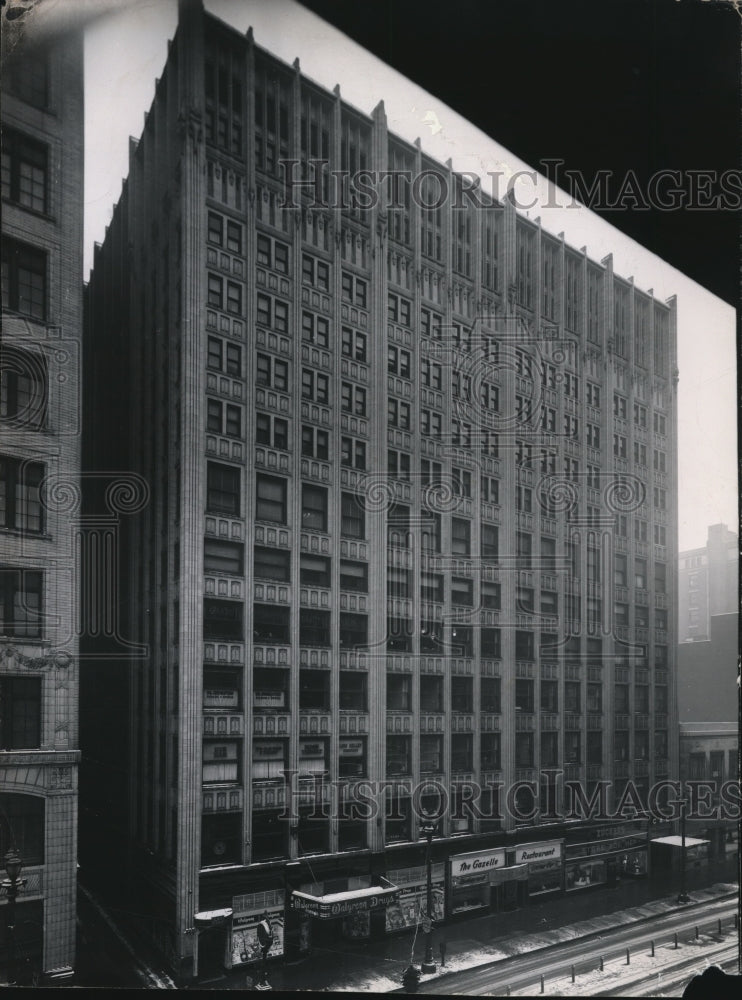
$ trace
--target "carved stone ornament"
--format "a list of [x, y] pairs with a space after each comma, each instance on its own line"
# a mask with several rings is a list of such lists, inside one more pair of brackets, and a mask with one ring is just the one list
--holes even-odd
[[46, 670], [54, 667], [67, 669], [73, 661], [70, 654], [62, 650], [51, 650], [47, 653], [36, 656], [28, 656], [22, 653], [14, 645], [5, 645], [0, 648], [0, 664], [4, 664], [11, 660], [17, 666], [32, 670]]

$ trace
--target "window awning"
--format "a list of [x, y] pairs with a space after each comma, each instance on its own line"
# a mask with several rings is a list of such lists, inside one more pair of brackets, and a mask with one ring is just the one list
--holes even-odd
[[355, 913], [364, 912], [377, 908], [397, 899], [401, 890], [382, 876], [379, 884], [358, 887], [344, 891], [318, 895], [296, 890], [292, 892], [291, 904], [293, 909], [299, 909], [319, 919], [333, 919]]

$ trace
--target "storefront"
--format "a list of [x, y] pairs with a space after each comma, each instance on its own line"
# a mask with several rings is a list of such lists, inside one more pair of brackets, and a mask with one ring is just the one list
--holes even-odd
[[685, 865], [687, 869], [708, 863], [710, 845], [709, 840], [686, 836], [683, 841], [682, 837], [678, 835], [652, 839], [651, 845], [653, 866], [659, 871], [678, 871], [682, 868], [683, 844], [685, 848]]
[[492, 876], [505, 867], [505, 848], [490, 850], [454, 856], [449, 859], [450, 888], [448, 910], [451, 915], [459, 915], [471, 910], [489, 908], [491, 904], [491, 886], [499, 881]]
[[291, 908], [301, 914], [301, 924], [307, 945], [311, 936], [312, 945], [320, 945], [336, 940], [339, 935], [349, 940], [368, 938], [372, 932], [372, 921], [382, 922], [387, 907], [395, 905], [399, 896], [399, 888], [387, 878], [379, 877], [379, 884], [370, 884], [369, 879], [361, 876], [303, 885], [291, 893]]
[[[399, 897], [386, 906], [386, 932], [391, 933], [413, 927], [420, 923], [427, 912], [427, 868], [424, 866], [388, 872], [388, 879], [399, 888]], [[441, 862], [432, 865], [432, 913], [434, 925], [439, 925], [443, 922], [445, 914], [445, 865]]]
[[647, 836], [644, 827], [645, 821], [600, 826], [587, 830], [570, 831], [572, 839], [579, 837], [579, 842], [571, 843], [569, 833], [564, 846], [565, 856], [565, 888], [567, 892], [604, 884], [614, 884], [619, 878], [645, 876], [648, 872]]
[[519, 865], [523, 864], [527, 865], [528, 880], [528, 896], [532, 897], [561, 891], [563, 887], [563, 841], [555, 841], [530, 843], [517, 846], [515, 850], [515, 862]]
[[232, 922], [230, 948], [230, 960], [226, 966], [258, 962], [261, 956], [257, 933], [257, 928], [264, 912], [267, 912], [273, 930], [273, 943], [267, 958], [271, 959], [281, 957], [284, 953], [284, 907], [285, 895], [282, 890], [270, 891], [233, 897], [232, 906]]

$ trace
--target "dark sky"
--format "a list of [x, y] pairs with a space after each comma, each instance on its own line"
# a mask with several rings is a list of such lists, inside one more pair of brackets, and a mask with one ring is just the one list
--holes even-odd
[[[698, 181], [689, 171], [733, 172], [726, 195], [716, 181], [701, 183], [711, 201], [726, 200], [727, 208], [600, 209], [603, 218], [734, 306], [738, 306], [740, 212], [740, 45], [742, 17], [727, 0], [442, 0], [300, 0], [306, 6], [436, 96], [537, 170], [545, 158], [561, 158], [565, 169], [580, 170], [589, 186], [599, 170], [610, 170], [609, 202], [615, 204], [628, 173], [633, 170], [642, 197], [651, 198], [650, 177], [662, 170], [680, 171], [681, 197], [699, 204]], [[571, 191], [571, 185], [560, 178], [559, 185]]]

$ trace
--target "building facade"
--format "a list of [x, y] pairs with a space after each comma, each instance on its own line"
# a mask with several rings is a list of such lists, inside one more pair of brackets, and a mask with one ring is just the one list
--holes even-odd
[[722, 860], [739, 853], [739, 822], [727, 817], [730, 810], [721, 808], [723, 804], [731, 805], [731, 795], [723, 790], [725, 783], [739, 782], [739, 728], [737, 722], [689, 722], [681, 721], [679, 725], [679, 777], [684, 781], [708, 783], [704, 794], [708, 805], [699, 808], [700, 818], [690, 819], [687, 825], [688, 835], [708, 840], [708, 855], [711, 860]]
[[[64, 982], [73, 974], [75, 953], [78, 735], [78, 641], [76, 519], [80, 502], [83, 154], [83, 59], [81, 38], [66, 34], [51, 46], [19, 41], [9, 23], [3, 32], [2, 171], [2, 379], [0, 407], [0, 577], [0, 856], [14, 846], [21, 854], [25, 882], [18, 896], [15, 924], [16, 973], [19, 981]], [[7, 972], [8, 944], [5, 889], [0, 897], [0, 961]]]
[[709, 526], [706, 547], [680, 552], [678, 574], [679, 614], [678, 642], [709, 640], [712, 615], [738, 614], [739, 568], [739, 537], [724, 524]]
[[[91, 723], [89, 827], [101, 879], [126, 860], [149, 931], [183, 982], [213, 966], [249, 963], [257, 957], [255, 926], [266, 908], [274, 921], [276, 956], [328, 939], [383, 934], [414, 924], [425, 901], [419, 783], [430, 782], [421, 804], [433, 810], [441, 789], [484, 787], [477, 814], [450, 798], [433, 840], [435, 915], [448, 919], [476, 908], [509, 909], [541, 893], [571, 892], [630, 872], [646, 873], [647, 819], [582, 822], [564, 812], [565, 780], [580, 782], [588, 793], [609, 777], [609, 809], [633, 786], [645, 797], [653, 779], [677, 775], [676, 663], [676, 308], [614, 274], [611, 256], [598, 263], [483, 192], [388, 130], [382, 103], [365, 115], [309, 80], [194, 4], [185, 3], [167, 62], [103, 244], [97, 248], [86, 303], [86, 468], [102, 477], [123, 468], [148, 485], [148, 499], [122, 533], [122, 633], [147, 650], [104, 675], [86, 660], [90, 684], [126, 711], [127, 754], [118, 753], [119, 782], [91, 777], [111, 745], [104, 718]], [[363, 171], [407, 176], [396, 194], [379, 181], [367, 202], [352, 193]], [[318, 782], [324, 772], [333, 782], [372, 782], [367, 812], [350, 810], [364, 792]], [[304, 185], [287, 192], [285, 164]], [[115, 861], [100, 852], [116, 839]]]

